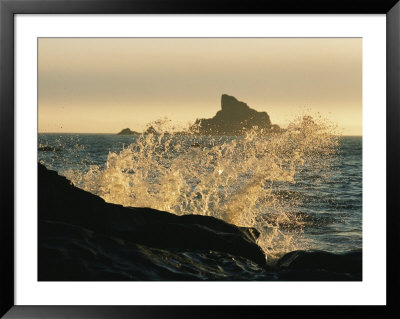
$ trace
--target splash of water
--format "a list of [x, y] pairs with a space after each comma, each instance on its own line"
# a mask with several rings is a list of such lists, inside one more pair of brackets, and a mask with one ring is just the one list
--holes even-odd
[[[321, 178], [328, 172], [329, 160], [336, 152], [338, 139], [334, 133], [334, 126], [324, 120], [306, 115], [302, 115], [292, 122], [286, 131], [271, 134], [256, 128], [239, 137], [217, 136], [198, 136], [191, 130], [177, 132], [167, 126], [164, 120], [151, 124], [159, 134], [143, 134], [137, 138], [135, 142], [118, 152], [110, 152], [105, 167], [91, 166], [88, 172], [68, 171], [64, 173], [75, 185], [100, 196], [108, 202], [137, 207], [150, 207], [171, 212], [179, 215], [188, 214], [195, 214], [212, 216], [240, 226], [254, 227], [261, 233], [258, 243], [264, 250], [269, 258], [273, 259], [288, 251], [298, 248], [295, 235], [302, 231], [303, 221], [294, 214], [296, 210], [296, 201], [282, 201], [277, 191], [286, 185], [296, 183], [296, 175], [299, 170], [312, 166], [313, 170], [318, 169]], [[291, 232], [284, 231], [288, 225], [292, 225]]]

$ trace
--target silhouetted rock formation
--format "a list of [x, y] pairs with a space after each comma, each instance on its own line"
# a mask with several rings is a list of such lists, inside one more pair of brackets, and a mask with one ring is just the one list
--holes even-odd
[[132, 131], [128, 128], [126, 128], [122, 130], [116, 135], [139, 135], [139, 133], [134, 131]]
[[203, 134], [228, 135], [241, 135], [245, 133], [245, 131], [255, 127], [266, 130], [275, 131], [279, 131], [279, 126], [276, 125], [272, 126], [269, 115], [265, 112], [259, 112], [251, 108], [245, 103], [237, 100], [235, 97], [223, 94], [221, 98], [221, 110], [217, 112], [213, 118], [209, 119], [198, 119], [195, 123], [193, 129], [198, 128], [198, 133]]
[[128, 128], [122, 130], [116, 135], [139, 135], [143, 134], [144, 135], [151, 134], [155, 135], [159, 134], [154, 128], [153, 126], [149, 126], [143, 133], [139, 133], [135, 131], [132, 131]]

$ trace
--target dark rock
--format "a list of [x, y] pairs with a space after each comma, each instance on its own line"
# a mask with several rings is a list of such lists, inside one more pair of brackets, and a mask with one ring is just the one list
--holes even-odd
[[275, 125], [272, 127], [269, 115], [265, 112], [259, 112], [251, 108], [245, 103], [237, 100], [235, 97], [223, 94], [221, 98], [221, 110], [217, 112], [213, 118], [209, 119], [198, 119], [193, 128], [198, 130], [198, 133], [203, 134], [230, 135], [242, 135], [248, 130], [257, 127], [258, 129], [279, 131], [279, 127]]
[[265, 280], [273, 276], [267, 276], [264, 268], [242, 257], [231, 255], [227, 253], [205, 250], [163, 249], [150, 247], [115, 238], [81, 227], [60, 222], [46, 221], [39, 221], [39, 226], [42, 233], [39, 242], [39, 280], [55, 281], [88, 281], [167, 280], [252, 280]]
[[[52, 257], [51, 242], [55, 241], [57, 232], [51, 232], [52, 227], [62, 228], [67, 245], [75, 245], [76, 241], [70, 239], [73, 235], [67, 233], [75, 229], [85, 233], [84, 229], [95, 234], [98, 238], [106, 237], [108, 241], [113, 240], [118, 240], [128, 243], [133, 247], [138, 245], [150, 249], [162, 249], [166, 253], [174, 251], [201, 251], [219, 253], [231, 260], [232, 258], [246, 259], [262, 268], [266, 266], [266, 258], [260, 247], [254, 242], [259, 233], [255, 230], [240, 228], [213, 217], [194, 215], [179, 216], [169, 213], [148, 208], [133, 208], [107, 203], [99, 197], [73, 186], [71, 182], [54, 171], [48, 170], [42, 165], [38, 163], [38, 197], [39, 239], [39, 271], [47, 280], [46, 274], [55, 262], [47, 259]], [[65, 248], [57, 250], [55, 255], [66, 254], [72, 258]], [[55, 273], [52, 280], [57, 280], [57, 274]], [[77, 273], [82, 274], [82, 269], [78, 268]]]
[[128, 128], [126, 128], [122, 130], [116, 135], [139, 135], [139, 133], [134, 131], [132, 131]]
[[278, 261], [276, 266], [267, 266], [265, 255], [256, 242], [260, 234], [256, 229], [236, 226], [212, 217], [196, 215], [179, 216], [169, 213], [148, 208], [133, 208], [107, 203], [99, 197], [75, 187], [64, 177], [38, 163], [38, 279], [48, 281], [78, 280], [80, 281], [173, 280], [241, 280], [342, 281], [362, 281], [362, 251], [354, 251], [339, 255], [322, 251], [296, 251], [286, 254]]
[[362, 251], [353, 251], [341, 254], [336, 254], [323, 251], [304, 251], [300, 250], [298, 251], [294, 251], [286, 254], [276, 263], [279, 267], [292, 270], [321, 270], [331, 272], [339, 273], [362, 274]]

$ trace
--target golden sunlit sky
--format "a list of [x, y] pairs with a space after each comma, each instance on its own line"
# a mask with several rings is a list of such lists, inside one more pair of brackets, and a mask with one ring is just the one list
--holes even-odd
[[173, 123], [184, 124], [203, 118], [212, 118], [220, 108], [221, 95], [225, 93], [236, 97], [258, 111], [266, 111], [270, 116], [272, 123], [285, 127], [292, 120], [306, 109], [312, 112], [320, 112], [322, 116], [338, 124], [343, 135], [362, 135], [362, 38], [39, 38], [38, 43], [38, 112], [39, 132], [118, 133], [123, 127], [142, 132], [147, 123], [167, 116]]

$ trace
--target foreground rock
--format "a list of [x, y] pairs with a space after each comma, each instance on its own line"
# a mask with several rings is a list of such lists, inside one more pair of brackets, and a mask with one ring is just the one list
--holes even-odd
[[308, 251], [298, 250], [286, 254], [276, 263], [280, 270], [280, 279], [285, 280], [347, 280], [362, 280], [362, 250], [351, 251], [346, 253], [338, 254], [322, 251]]
[[99, 197], [75, 187], [65, 178], [39, 164], [38, 171], [38, 279], [42, 281], [78, 281], [176, 280], [262, 280], [305, 281], [349, 281], [362, 280], [362, 251], [349, 252], [345, 254], [336, 254], [319, 251], [294, 251], [283, 256], [274, 266], [266, 264], [266, 257], [256, 242], [258, 232], [251, 228], [240, 228], [212, 217], [193, 215], [180, 216], [148, 208], [130, 208], [107, 203]]
[[265, 112], [259, 112], [251, 108], [245, 103], [237, 100], [235, 97], [223, 94], [221, 98], [221, 110], [217, 112], [213, 118], [209, 119], [198, 119], [195, 124], [196, 130], [198, 127], [198, 133], [202, 134], [219, 135], [242, 135], [248, 130], [254, 127], [268, 131], [279, 131], [279, 126], [271, 124], [270, 116]]
[[[40, 221], [39, 226], [41, 234], [39, 238], [39, 280], [52, 281], [127, 281], [134, 280], [143, 281], [154, 280], [158, 281], [165, 280], [267, 280], [265, 268], [245, 258], [227, 253], [210, 250], [198, 249], [166, 248], [156, 248], [138, 244], [125, 240], [106, 235], [100, 232], [62, 222]], [[269, 277], [271, 281], [274, 277]]]
[[[266, 266], [266, 258], [260, 247], [255, 243], [257, 231], [252, 229], [240, 228], [212, 217], [193, 215], [178, 216], [173, 214], [148, 208], [129, 208], [118, 205], [110, 204], [98, 197], [75, 187], [65, 178], [39, 164], [38, 180], [39, 252], [39, 280], [74, 280], [70, 277], [82, 280], [82, 271], [76, 271], [74, 276], [63, 268], [54, 269], [57, 258], [65, 259], [66, 254], [71, 253], [75, 256], [76, 261], [85, 257], [89, 251], [99, 251], [91, 257], [99, 256], [109, 249], [115, 256], [109, 262], [107, 272], [113, 271], [113, 265], [123, 254], [127, 264], [134, 262], [134, 251], [146, 251], [151, 255], [165, 255], [167, 259], [173, 255], [188, 260], [208, 256], [218, 256], [232, 262], [235, 258], [260, 270]], [[138, 261], [137, 268], [148, 268], [148, 262], [144, 263]], [[187, 254], [193, 254], [190, 259]], [[118, 271], [118, 276], [123, 276]], [[82, 246], [79, 250], [76, 246]], [[103, 280], [99, 278], [92, 280]]]
[[362, 273], [362, 255], [361, 251], [354, 251], [344, 254], [334, 254], [322, 251], [304, 251], [300, 250], [288, 253], [281, 258], [278, 262], [278, 266], [288, 269], [308, 269], [312, 268], [343, 273]]

